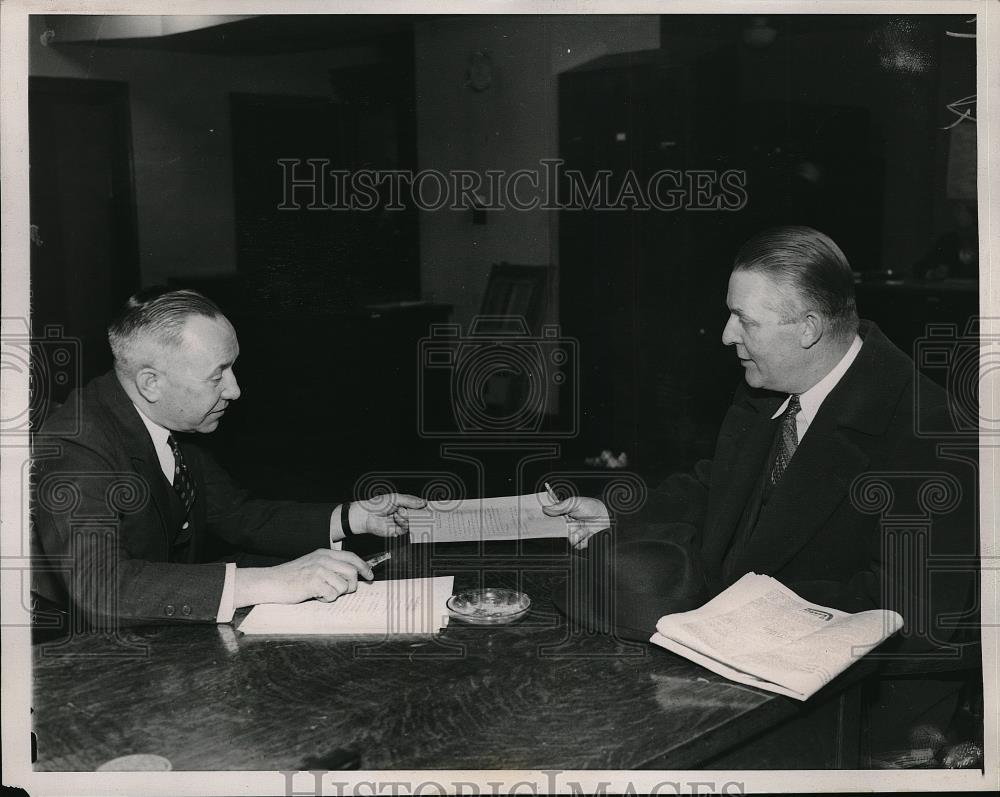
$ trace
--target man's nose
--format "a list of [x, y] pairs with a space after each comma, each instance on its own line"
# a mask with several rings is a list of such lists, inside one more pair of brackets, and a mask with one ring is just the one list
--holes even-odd
[[730, 315], [728, 320], [724, 328], [722, 336], [722, 341], [725, 346], [734, 345], [739, 341], [739, 337], [737, 333], [738, 327], [738, 321], [735, 315]]
[[230, 371], [225, 378], [225, 386], [222, 395], [227, 401], [234, 401], [240, 397], [241, 391], [234, 373]]

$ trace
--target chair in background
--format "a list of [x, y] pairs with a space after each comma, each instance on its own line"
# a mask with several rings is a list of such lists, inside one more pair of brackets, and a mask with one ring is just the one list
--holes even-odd
[[490, 373], [482, 382], [482, 393], [479, 397], [485, 415], [496, 419], [513, 418], [525, 410], [525, 404], [533, 402], [532, 379], [544, 379], [544, 373], [531, 373], [534, 369], [524, 366], [531, 358], [502, 356], [502, 348], [508, 337], [512, 343], [517, 339], [538, 338], [549, 310], [550, 285], [552, 270], [549, 266], [519, 265], [501, 262], [493, 265], [478, 316], [473, 325], [472, 336], [492, 339], [498, 345], [482, 361], [487, 363]]
[[517, 334], [515, 319], [523, 318], [531, 335], [537, 335], [548, 311], [552, 270], [549, 266], [527, 265], [518, 265], [502, 262], [493, 265], [480, 309], [481, 322], [487, 325], [477, 327], [483, 332], [494, 334]]

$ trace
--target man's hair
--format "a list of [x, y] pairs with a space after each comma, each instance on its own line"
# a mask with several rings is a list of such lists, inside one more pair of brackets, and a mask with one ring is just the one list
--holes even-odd
[[192, 316], [202, 316], [213, 319], [223, 317], [220, 308], [208, 298], [196, 291], [188, 289], [173, 290], [163, 286], [154, 286], [142, 290], [130, 297], [120, 313], [108, 327], [108, 339], [117, 368], [129, 370], [137, 365], [130, 361], [130, 353], [136, 342], [143, 338], [151, 338], [165, 346], [178, 346], [182, 341], [182, 329], [187, 319]]
[[734, 262], [733, 271], [750, 271], [765, 274], [779, 284], [792, 289], [806, 308], [817, 310], [832, 323], [836, 335], [854, 334], [858, 325], [853, 273], [843, 252], [832, 239], [815, 229], [804, 226], [783, 226], [766, 230], [753, 237], [740, 248]]

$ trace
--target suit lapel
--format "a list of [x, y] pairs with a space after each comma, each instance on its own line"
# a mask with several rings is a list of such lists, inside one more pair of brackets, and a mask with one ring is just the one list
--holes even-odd
[[[732, 407], [726, 417], [717, 447], [716, 458], [713, 466], [709, 505], [702, 545], [704, 561], [714, 567], [720, 565], [737, 528], [756, 481], [760, 478], [761, 470], [774, 436], [775, 424], [769, 418], [780, 404], [781, 399], [772, 397], [759, 400], [748, 400]], [[720, 463], [724, 466], [718, 469], [715, 463]]]
[[172, 522], [175, 513], [171, 503], [171, 499], [178, 500], [163, 473], [152, 440], [135, 407], [115, 376], [114, 371], [102, 376], [99, 390], [102, 398], [111, 409], [111, 414], [117, 425], [126, 451], [130, 452], [130, 457], [136, 472], [144, 478], [149, 488], [150, 499], [159, 517], [163, 537], [168, 549], [172, 542], [172, 530], [176, 524]]
[[838, 432], [810, 428], [761, 514], [748, 544], [735, 569], [737, 575], [752, 571], [773, 574], [794, 557], [798, 552], [820, 529], [836, 508], [846, 497], [853, 479], [867, 468], [869, 461], [867, 453]]
[[172, 543], [172, 530], [177, 524], [173, 522], [175, 514], [173, 502], [179, 503], [161, 469], [150, 440], [149, 445], [152, 452], [152, 461], [147, 457], [133, 454], [132, 459], [133, 465], [138, 473], [144, 477], [150, 488], [150, 497], [159, 517], [164, 540], [168, 546]]

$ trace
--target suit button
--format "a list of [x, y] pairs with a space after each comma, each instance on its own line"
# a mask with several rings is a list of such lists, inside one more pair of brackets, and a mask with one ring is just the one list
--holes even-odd
[[183, 615], [188, 616], [192, 613], [192, 608], [188, 605], [183, 605], [181, 610]]
[[180, 529], [185, 530], [189, 528], [189, 521], [185, 521]]
[[165, 616], [173, 616], [175, 613], [175, 608], [172, 604], [168, 604], [165, 608]]

